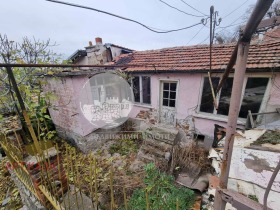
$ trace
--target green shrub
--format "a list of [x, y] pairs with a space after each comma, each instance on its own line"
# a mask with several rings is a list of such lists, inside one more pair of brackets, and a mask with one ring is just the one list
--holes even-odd
[[145, 166], [146, 176], [144, 180], [145, 187], [134, 191], [128, 203], [129, 209], [132, 210], [146, 210], [147, 203], [146, 200], [146, 193], [147, 191], [149, 204], [151, 210], [176, 210], [176, 204], [178, 201], [179, 209], [184, 210], [191, 208], [194, 202], [194, 192], [187, 188], [182, 187], [178, 187], [173, 184], [174, 180], [173, 176], [168, 175], [163, 173], [160, 173], [153, 163], [151, 163]]
[[259, 201], [256, 195], [253, 195], [249, 194], [248, 197], [249, 198], [254, 201], [259, 202]]

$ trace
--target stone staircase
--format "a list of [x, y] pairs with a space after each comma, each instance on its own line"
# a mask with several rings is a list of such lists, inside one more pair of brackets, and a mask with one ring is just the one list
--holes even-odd
[[162, 125], [158, 124], [159, 125], [154, 125], [151, 127], [144, 131], [143, 136], [144, 138], [142, 146], [141, 146], [137, 155], [137, 159], [145, 163], [148, 163], [153, 162], [162, 169], [165, 170], [168, 168], [170, 157], [171, 159], [172, 150], [175, 138], [178, 132], [176, 128], [167, 127], [166, 125]]

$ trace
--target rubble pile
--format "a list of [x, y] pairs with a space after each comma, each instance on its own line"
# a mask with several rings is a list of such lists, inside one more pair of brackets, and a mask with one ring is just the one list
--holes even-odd
[[14, 130], [16, 131], [21, 129], [22, 128], [21, 125], [20, 121], [18, 116], [17, 115], [15, 116], [6, 117], [1, 120], [0, 121], [0, 131], [3, 133], [8, 133], [13, 131]]
[[143, 119], [144, 119], [146, 123], [154, 125], [158, 122], [158, 113], [156, 109], [152, 108], [146, 111], [144, 110], [142, 110], [137, 114], [136, 118]]

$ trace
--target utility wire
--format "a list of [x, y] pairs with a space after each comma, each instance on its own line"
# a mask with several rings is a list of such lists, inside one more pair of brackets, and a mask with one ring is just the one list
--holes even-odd
[[206, 40], [210, 38], [210, 35], [208, 35], [205, 39], [198, 44], [199, 45], [203, 44]]
[[218, 29], [223, 29], [218, 32], [220, 32], [224, 31], [226, 28], [237, 25], [242, 24], [248, 21], [244, 21], [240, 23], [235, 24], [235, 22], [236, 22], [240, 19], [242, 19], [240, 18], [244, 15], [243, 14], [240, 16], [228, 25], [223, 27], [220, 26]]
[[239, 9], [245, 4], [250, 0], [248, 0], [246, 1], [239, 6], [231, 12], [229, 13], [224, 17], [222, 18], [224, 19], [231, 15], [232, 14]]
[[240, 25], [245, 23], [247, 21], [242, 21], [242, 22], [234, 24], [226, 25], [228, 26], [219, 27], [219, 29], [223, 29], [228, 28], [234, 26]]
[[196, 26], [202, 24], [202, 22], [198, 23], [185, 27], [177, 29], [170, 30], [166, 30], [158, 31], [151, 28], [153, 27], [150, 27], [142, 23], [132, 19], [124, 17], [111, 13], [97, 9], [85, 6], [80, 5], [67, 2], [60, 1], [54, 0], [45, 0], [47, 1], [55, 3], [62, 4], [75, 7], [91, 10], [102, 13], [118, 18], [132, 22], [136, 23], [136, 24], [140, 25], [149, 30], [156, 33], [167, 33], [179, 31], [188, 29]]
[[198, 35], [205, 26], [204, 24], [195, 35], [188, 41], [186, 45], [187, 45]]
[[183, 0], [181, 0], [182, 2], [188, 6], [201, 14], [205, 16], [209, 16], [204, 13], [200, 11], [193, 7], [189, 4]]
[[186, 12], [175, 7], [169, 4], [162, 0], [158, 0], [169, 7], [174, 9], [180, 12], [190, 16], [197, 17], [203, 17], [205, 16], [190, 14], [191, 13], [186, 13]]

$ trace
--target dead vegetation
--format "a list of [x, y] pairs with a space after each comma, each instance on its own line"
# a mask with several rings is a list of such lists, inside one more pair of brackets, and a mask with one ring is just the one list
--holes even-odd
[[0, 210], [16, 210], [21, 208], [22, 206], [21, 200], [19, 192], [11, 178], [10, 174], [5, 165], [8, 159], [4, 158], [1, 160], [0, 161]]
[[191, 142], [187, 147], [183, 147], [183, 148], [178, 145], [174, 146], [173, 151], [173, 159], [171, 167], [171, 171], [175, 172], [175, 174], [179, 173], [180, 172], [187, 171], [193, 176], [202, 175], [208, 173], [213, 173], [213, 167], [211, 166], [211, 162], [208, 157], [209, 151], [204, 149], [205, 148], [198, 146], [195, 142]]
[[[129, 169], [130, 164], [135, 160], [136, 154], [132, 152], [126, 155], [122, 155], [118, 153], [111, 154], [106, 150], [88, 154], [84, 154], [78, 151], [64, 142], [65, 143], [60, 144], [60, 150], [62, 153], [64, 167], [66, 170], [70, 183], [76, 186], [80, 186], [82, 192], [93, 199], [97, 196], [98, 197], [99, 205], [104, 209], [110, 209], [111, 194], [110, 181], [112, 181], [111, 176], [113, 176], [114, 199], [116, 209], [120, 208], [124, 202], [123, 190], [125, 189], [128, 200], [135, 189], [141, 187], [143, 184], [144, 172], [133, 173]], [[97, 193], [94, 188], [95, 182], [97, 187]], [[96, 173], [96, 178], [94, 174], [94, 173]]]
[[8, 116], [10, 117], [6, 117], [1, 120], [0, 125], [0, 130], [3, 134], [4, 133], [15, 130], [21, 129], [20, 121], [19, 120], [18, 116]]
[[262, 136], [251, 144], [252, 145], [261, 145], [267, 143], [274, 145], [279, 144], [280, 144], [280, 131], [266, 131], [263, 136]]

